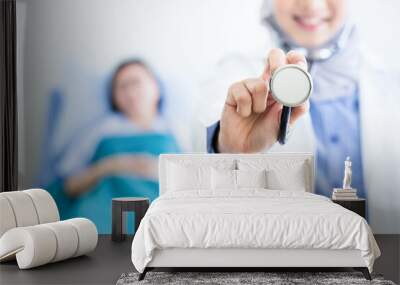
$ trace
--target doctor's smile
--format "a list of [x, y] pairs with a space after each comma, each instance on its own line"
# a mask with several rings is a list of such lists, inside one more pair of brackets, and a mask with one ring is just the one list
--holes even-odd
[[345, 6], [348, 5], [346, 0], [309, 1], [304, 1], [292, 0], [284, 1], [274, 0], [275, 13], [275, 17], [279, 26], [295, 41], [300, 45], [304, 45], [306, 47], [317, 47], [323, 44], [336, 34], [343, 24], [343, 17], [345, 17]]

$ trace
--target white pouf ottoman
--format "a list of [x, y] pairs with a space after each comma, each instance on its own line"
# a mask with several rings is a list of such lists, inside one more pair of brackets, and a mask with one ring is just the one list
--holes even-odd
[[18, 265], [20, 269], [27, 269], [45, 264], [83, 255], [95, 249], [98, 239], [98, 235], [96, 227], [90, 220], [83, 218], [76, 218], [63, 221], [59, 221], [59, 215], [57, 207], [53, 199], [49, 193], [41, 189], [31, 189], [31, 190], [8, 192], [0, 193], [0, 261], [4, 261], [16, 258]]

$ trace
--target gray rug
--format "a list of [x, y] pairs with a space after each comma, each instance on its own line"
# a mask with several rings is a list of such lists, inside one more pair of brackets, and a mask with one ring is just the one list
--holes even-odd
[[138, 273], [132, 273], [122, 274], [116, 285], [151, 284], [155, 284], [159, 285], [168, 284], [176, 285], [191, 284], [211, 284], [216, 285], [220, 284], [224, 285], [243, 284], [265, 284], [270, 285], [283, 284], [287, 285], [298, 284], [325, 284], [332, 285], [363, 284], [396, 285], [392, 281], [384, 280], [382, 276], [378, 275], [372, 275], [373, 281], [366, 280], [360, 272], [320, 272], [316, 273], [308, 272], [222, 272], [148, 272], [144, 280], [138, 281]]

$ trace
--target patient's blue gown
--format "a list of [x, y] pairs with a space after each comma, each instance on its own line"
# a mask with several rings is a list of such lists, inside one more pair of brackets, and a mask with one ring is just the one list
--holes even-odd
[[[100, 234], [109, 234], [111, 231], [111, 208], [112, 198], [128, 196], [135, 197], [147, 197], [151, 200], [155, 199], [159, 193], [157, 181], [149, 180], [142, 177], [124, 174], [108, 176], [102, 179], [93, 187], [87, 192], [76, 198], [71, 198], [66, 195], [63, 188], [64, 181], [63, 178], [56, 178], [47, 188], [54, 198], [59, 208], [61, 219], [67, 219], [75, 217], [85, 217], [91, 220], [95, 223]], [[145, 133], [141, 134], [112, 136], [104, 137], [97, 146], [95, 153], [91, 160], [91, 165], [109, 156], [125, 154], [148, 154], [156, 157], [160, 154], [165, 153], [176, 153], [180, 152], [179, 148], [173, 136], [167, 133]], [[130, 222], [131, 228], [133, 223], [131, 218], [127, 221]]]

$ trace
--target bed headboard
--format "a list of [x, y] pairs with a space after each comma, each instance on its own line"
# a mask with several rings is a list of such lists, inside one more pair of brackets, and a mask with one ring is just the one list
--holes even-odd
[[305, 167], [305, 179], [306, 183], [305, 187], [307, 192], [314, 192], [314, 178], [315, 174], [314, 157], [312, 153], [279, 153], [257, 154], [213, 154], [196, 153], [192, 154], [161, 154], [159, 158], [159, 195], [164, 194], [167, 190], [167, 173], [168, 163], [173, 162], [183, 164], [187, 163], [190, 164], [197, 164], [201, 165], [208, 164], [213, 165], [221, 162], [226, 163], [232, 163], [236, 170], [239, 163], [262, 163], [274, 165], [277, 164], [290, 164], [299, 162], [300, 163], [304, 162], [307, 167]]

